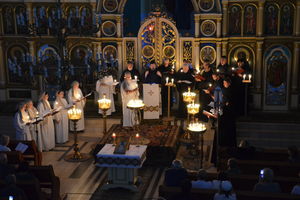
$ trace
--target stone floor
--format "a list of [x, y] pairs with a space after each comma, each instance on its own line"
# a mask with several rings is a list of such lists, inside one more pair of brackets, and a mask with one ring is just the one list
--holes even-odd
[[[68, 200], [85, 200], [90, 199], [95, 191], [105, 182], [107, 175], [107, 171], [106, 169], [95, 167], [93, 159], [80, 163], [65, 162], [64, 157], [72, 152], [72, 135], [70, 135], [70, 141], [63, 145], [57, 145], [54, 150], [47, 152], [43, 152], [43, 158], [42, 165], [53, 165], [55, 173], [60, 178], [61, 184], [61, 196]], [[103, 122], [101, 118], [90, 118], [86, 119], [86, 129], [84, 133], [80, 133], [78, 138], [79, 140], [79, 146], [82, 153], [90, 153], [93, 145], [103, 136]], [[158, 168], [153, 171], [153, 176], [147, 189], [143, 195], [143, 199], [149, 199], [158, 197], [158, 187], [163, 181], [163, 176], [164, 168]], [[178, 158], [183, 160], [186, 167], [192, 170], [196, 170], [199, 169], [199, 162], [195, 162], [193, 158], [185, 151], [186, 146], [181, 145], [178, 152]], [[12, 125], [13, 116], [0, 116], [0, 121], [1, 133], [9, 135], [13, 137], [14, 133]], [[204, 136], [204, 145], [206, 161], [204, 167], [210, 170], [214, 170], [214, 168], [210, 168], [209, 161], [209, 152], [206, 152], [207, 148], [209, 151], [212, 141], [213, 135], [213, 131], [207, 131]], [[108, 124], [108, 128], [110, 128], [112, 124], [120, 124], [120, 119], [115, 119], [108, 118], [107, 122]]]

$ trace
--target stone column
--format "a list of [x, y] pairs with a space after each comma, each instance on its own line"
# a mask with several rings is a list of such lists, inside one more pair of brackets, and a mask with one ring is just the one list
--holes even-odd
[[222, 56], [224, 56], [228, 57], [227, 52], [227, 48], [228, 42], [224, 41], [222, 43]]
[[0, 35], [3, 35], [4, 33], [3, 20], [3, 16], [2, 18], [3, 14], [2, 16], [3, 8], [0, 8]]
[[123, 16], [120, 15], [116, 16], [117, 26], [117, 36], [118, 38], [122, 37], [122, 28], [121, 30], [122, 17]]
[[221, 36], [221, 30], [222, 32], [221, 28], [222, 30], [221, 25], [221, 18], [218, 18], [217, 21], [217, 31], [216, 35], [219, 39]]
[[297, 91], [298, 89], [298, 85], [299, 81], [298, 83], [299, 69], [299, 57], [300, 53], [299, 55], [300, 47], [300, 42], [294, 42], [293, 56], [293, 60], [292, 77], [292, 91]]
[[257, 41], [256, 50], [256, 62], [255, 73], [253, 78], [255, 82], [255, 88], [258, 90], [260, 90], [262, 85], [262, 72], [263, 64], [262, 51], [262, 47], [263, 43], [264, 42], [260, 41], [258, 43]]
[[6, 69], [4, 61], [5, 56], [4, 54], [5, 52], [3, 50], [3, 42], [4, 41], [0, 40], [0, 57], [1, 55], [2, 59], [0, 59], [0, 87], [4, 87], [6, 82], [6, 77], [5, 72], [6, 70], [4, 69]]
[[297, 3], [296, 11], [294, 21], [295, 19], [295, 27], [294, 25], [295, 29], [294, 32], [296, 36], [300, 36], [300, 1], [298, 0]]
[[265, 0], [260, 0], [259, 3], [258, 11], [257, 26], [257, 36], [262, 36], [263, 34], [263, 30], [264, 32], [263, 28], [264, 14], [264, 6]]
[[222, 1], [223, 7], [223, 25], [222, 32], [223, 30], [222, 34], [223, 32], [223, 37], [226, 36], [227, 36], [228, 32], [228, 1]]
[[195, 25], [195, 36], [196, 38], [199, 37], [200, 25], [200, 16], [197, 14], [194, 15]]
[[195, 51], [194, 49], [195, 55], [195, 68], [198, 69], [199, 69], [200, 65], [200, 42], [196, 42], [194, 43], [194, 47]]
[[221, 58], [222, 54], [221, 56], [222, 52], [221, 48], [222, 44], [221, 42], [217, 42], [216, 45], [216, 55], [217, 53], [216, 62], [216, 66], [218, 66], [220, 62]]
[[27, 41], [29, 45], [29, 53], [33, 58], [35, 55], [35, 50], [34, 46], [35, 42], [33, 41]]
[[31, 24], [33, 23], [33, 14], [32, 7], [32, 3], [26, 3], [26, 10], [28, 14], [28, 23]]
[[117, 44], [117, 51], [118, 67], [118, 71], [120, 75], [123, 70], [122, 54], [122, 41], [118, 41]]
[[93, 59], [96, 61], [98, 50], [98, 42], [92, 42], [93, 52]]

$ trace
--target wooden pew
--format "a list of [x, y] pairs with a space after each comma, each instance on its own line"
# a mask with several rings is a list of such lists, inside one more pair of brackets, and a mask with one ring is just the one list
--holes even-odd
[[34, 140], [30, 141], [29, 141], [11, 140], [9, 143], [8, 147], [10, 147], [13, 151], [20, 142], [24, 144], [28, 145], [28, 149], [23, 153], [24, 160], [27, 161], [33, 161], [34, 163], [34, 165], [39, 166], [42, 164], [42, 153], [38, 151], [36, 144]]
[[[28, 200], [45, 200], [45, 197], [42, 192], [40, 186], [39, 182], [35, 181], [17, 181], [16, 185], [23, 190]], [[3, 189], [5, 186], [5, 184], [3, 180], [0, 180], [0, 189]], [[1, 193], [0, 195], [0, 200], [3, 199], [7, 200], [9, 198], [1, 196]]]
[[51, 190], [51, 195], [50, 199], [53, 200], [60, 200], [60, 182], [59, 177], [55, 176], [52, 164], [47, 166], [30, 166], [29, 171], [37, 177], [40, 182], [40, 183], [41, 188], [47, 188]]
[[[237, 160], [238, 165], [243, 174], [258, 175], [260, 170], [264, 168], [270, 168], [274, 171], [274, 175], [276, 176], [293, 177], [297, 177], [299, 172], [300, 172], [300, 164], [298, 163], [294, 163], [275, 161], [271, 161], [251, 160]], [[227, 160], [221, 160], [221, 169], [225, 170], [226, 169], [225, 165], [226, 167]]]
[[24, 159], [22, 153], [18, 151], [0, 151], [0, 153], [5, 153], [7, 155], [8, 163], [8, 164], [13, 165], [17, 165], [21, 163]]
[[[237, 199], [242, 200], [262, 200], [260, 199], [267, 200], [299, 200], [299, 196], [296, 196], [288, 194], [279, 193], [262, 193], [247, 191], [241, 191], [237, 190], [235, 192], [237, 196]], [[218, 190], [212, 190], [196, 189], [192, 189], [191, 191], [192, 199], [195, 200], [200, 200], [198, 199], [205, 200], [209, 200], [213, 199], [214, 195], [217, 191]], [[173, 197], [181, 193], [181, 188], [179, 187], [170, 187], [162, 185], [160, 186], [159, 187], [159, 196], [163, 197], [169, 200]]]

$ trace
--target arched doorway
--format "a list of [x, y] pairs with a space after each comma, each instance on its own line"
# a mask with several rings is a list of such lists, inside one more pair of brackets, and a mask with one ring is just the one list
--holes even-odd
[[178, 64], [179, 54], [179, 36], [178, 31], [172, 19], [167, 18], [167, 16], [160, 12], [152, 12], [149, 16], [141, 26], [138, 33], [138, 50], [139, 66], [146, 67], [150, 61], [155, 61], [158, 66], [161, 63], [163, 58], [169, 58], [173, 65], [177, 68]]

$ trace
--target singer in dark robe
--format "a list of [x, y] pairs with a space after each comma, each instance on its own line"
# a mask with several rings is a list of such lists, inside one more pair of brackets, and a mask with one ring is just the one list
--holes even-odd
[[151, 61], [149, 68], [145, 73], [144, 79], [144, 83], [151, 84], [161, 84], [161, 80], [162, 76], [161, 72], [157, 70], [156, 63], [153, 61]]
[[124, 80], [125, 75], [128, 71], [131, 75], [131, 79], [134, 79], [141, 80], [140, 78], [140, 74], [138, 70], [134, 68], [134, 62], [130, 61], [128, 61], [127, 64], [127, 69], [125, 69], [122, 73], [120, 78], [120, 82], [123, 82]]
[[[159, 70], [162, 75], [162, 87], [161, 91], [162, 103], [162, 111], [164, 114], [167, 110], [168, 102], [168, 88], [169, 87], [165, 86], [166, 82], [166, 77], [170, 83], [173, 77], [174, 79], [174, 65], [172, 68], [172, 66], [169, 59], [167, 58], [166, 57], [163, 61], [163, 62], [158, 68], [158, 72]], [[172, 102], [173, 95], [173, 89], [171, 86], [170, 91], [170, 106], [172, 109], [173, 101]]]
[[220, 117], [219, 126], [219, 145], [222, 146], [232, 147], [236, 147], [236, 128], [235, 113], [233, 97], [233, 93], [231, 84], [231, 80], [229, 78], [225, 78], [223, 82], [222, 94], [223, 96], [222, 100], [224, 101], [222, 103], [223, 107], [223, 113]]
[[223, 78], [227, 75], [228, 75], [229, 70], [230, 70], [229, 68], [228, 61], [226, 56], [222, 56], [220, 60], [220, 64], [217, 66], [216, 70], [219, 74], [220, 72], [221, 77]]
[[183, 100], [183, 93], [188, 91], [189, 86], [192, 89], [194, 85], [194, 79], [195, 81], [193, 74], [193, 69], [190, 69], [188, 64], [185, 63], [181, 69], [179, 69], [175, 76], [176, 78], [176, 87], [178, 91], [179, 95], [179, 99], [178, 101], [179, 103], [177, 117], [182, 118], [186, 117], [187, 115], [187, 110], [185, 102]]

